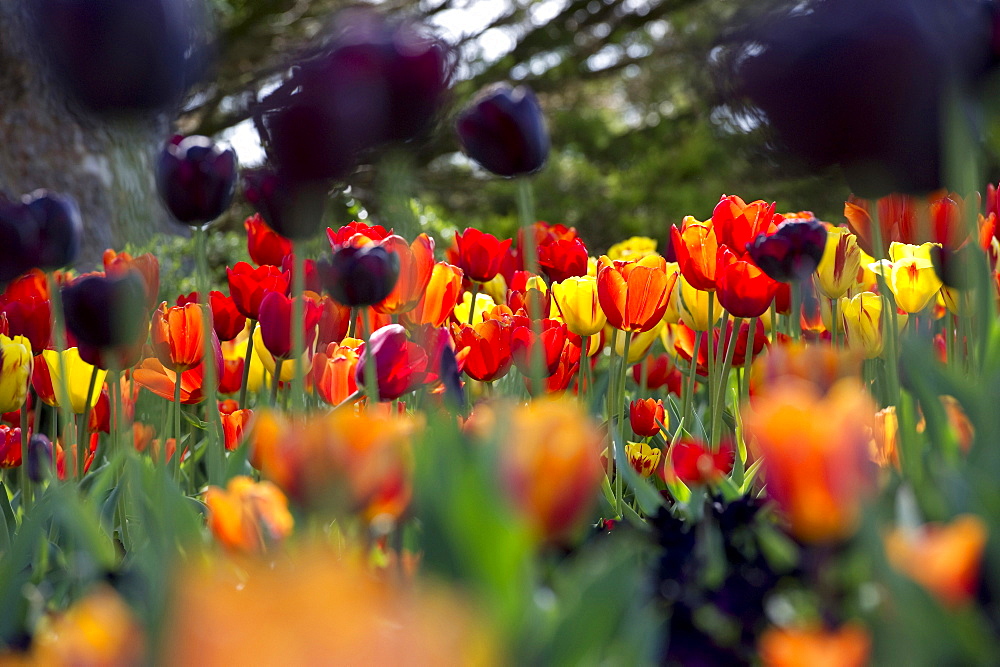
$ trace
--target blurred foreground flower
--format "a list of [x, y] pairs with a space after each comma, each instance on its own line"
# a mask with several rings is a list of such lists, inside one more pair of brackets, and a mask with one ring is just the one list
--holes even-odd
[[827, 665], [831, 667], [863, 667], [869, 663], [869, 655], [871, 647], [871, 639], [868, 633], [862, 626], [848, 624], [836, 630], [828, 630], [820, 627], [798, 628], [771, 628], [762, 635], [759, 645], [759, 654], [764, 667], [797, 667]]
[[214, 142], [208, 137], [195, 135], [186, 137], [176, 136], [170, 140], [158, 156], [156, 167], [156, 181], [159, 194], [166, 208], [180, 222], [194, 226], [199, 226], [214, 221], [229, 207], [233, 197], [237, 174], [237, 157], [232, 148]]
[[576, 402], [555, 398], [542, 398], [510, 409], [508, 427], [501, 452], [501, 475], [503, 487], [508, 497], [541, 541], [559, 543], [567, 540], [588, 516], [595, 501], [601, 475], [600, 454], [605, 438]]
[[914, 529], [898, 528], [885, 537], [886, 555], [893, 566], [925, 587], [946, 605], [955, 606], [974, 598], [977, 590], [983, 553], [987, 539], [987, 530], [983, 520], [973, 515], [963, 515], [957, 517], [947, 524], [931, 524]]
[[420, 587], [402, 587], [377, 577], [356, 558], [340, 556], [315, 547], [266, 563], [251, 563], [239, 569], [223, 560], [189, 565], [179, 573], [166, 617], [159, 665], [306, 664], [315, 663], [373, 665], [413, 664], [426, 665], [491, 665], [499, 662], [493, 641], [476, 613], [452, 594]]
[[839, 380], [825, 393], [811, 383], [790, 377], [765, 388], [744, 411], [743, 422], [751, 450], [765, 458], [765, 471], [768, 493], [784, 511], [794, 535], [808, 542], [831, 542], [847, 537], [854, 531], [861, 508], [874, 484], [875, 467], [869, 458], [869, 445], [875, 406], [858, 381], [851, 378]]
[[280, 542], [291, 533], [294, 521], [288, 510], [286, 497], [275, 485], [267, 481], [257, 482], [246, 476], [238, 476], [229, 480], [226, 488], [211, 486], [205, 491], [205, 502], [208, 507], [208, 526], [217, 540], [228, 549], [249, 554], [264, 552], [274, 544]]

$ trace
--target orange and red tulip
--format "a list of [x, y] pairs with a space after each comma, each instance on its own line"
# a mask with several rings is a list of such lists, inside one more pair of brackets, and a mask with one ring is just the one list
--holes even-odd
[[173, 371], [182, 372], [200, 364], [204, 353], [203, 314], [201, 307], [195, 303], [189, 303], [183, 306], [168, 307], [165, 301], [153, 315], [151, 326], [151, 340], [154, 352], [162, 364]]
[[611, 261], [605, 256], [601, 257], [598, 276], [598, 298], [610, 325], [622, 331], [647, 331], [657, 325], [664, 316], [677, 281], [677, 274], [667, 271], [666, 260], [653, 254], [634, 261]]
[[244, 228], [247, 234], [248, 253], [253, 261], [259, 265], [268, 265], [281, 266], [285, 257], [292, 254], [292, 245], [290, 240], [274, 231], [264, 220], [258, 212], [244, 220]]
[[681, 275], [695, 288], [704, 291], [711, 291], [715, 290], [717, 258], [719, 244], [711, 221], [701, 222], [688, 215], [684, 220], [681, 227], [671, 226], [671, 237], [672, 247], [676, 255]]
[[373, 306], [376, 311], [387, 314], [396, 315], [412, 310], [424, 296], [434, 269], [434, 241], [426, 234], [422, 233], [408, 246], [402, 237], [391, 235], [378, 243], [382, 246], [399, 257], [399, 272], [397, 282], [388, 296]]
[[716, 275], [716, 295], [720, 304], [734, 317], [743, 318], [759, 317], [767, 311], [774, 299], [780, 284], [765, 273], [746, 255], [741, 259], [726, 247], [721, 247], [718, 253]]

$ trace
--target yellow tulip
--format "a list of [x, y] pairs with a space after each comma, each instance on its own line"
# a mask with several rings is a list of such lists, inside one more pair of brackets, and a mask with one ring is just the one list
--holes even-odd
[[[254, 355], [270, 376], [274, 375], [276, 368], [275, 358], [263, 343], [261, 327], [256, 327], [253, 336], [253, 349]], [[279, 381], [284, 382], [289, 382], [294, 378], [295, 370], [295, 365], [290, 359], [282, 363]], [[310, 372], [312, 366], [313, 350], [306, 350], [302, 356], [302, 366], [304, 375]], [[251, 362], [251, 375], [254, 371], [254, 364]], [[248, 383], [248, 390], [251, 390], [252, 383]], [[245, 344], [243, 350], [245, 354]]]
[[496, 303], [503, 303], [506, 299], [506, 293], [508, 288], [504, 276], [499, 272], [493, 279], [480, 285], [480, 290], [485, 294], [491, 297]]
[[936, 273], [930, 260], [916, 257], [906, 257], [894, 262], [890, 275], [889, 285], [895, 297], [898, 306], [909, 313], [915, 313], [923, 310], [940, 289], [942, 284]]
[[816, 286], [826, 296], [830, 298], [838, 298], [845, 295], [856, 279], [861, 260], [862, 252], [857, 243], [857, 237], [841, 226], [828, 231], [827, 240], [822, 258], [816, 269]]
[[968, 315], [972, 312], [974, 305], [973, 291], [969, 290], [962, 290], [942, 285], [938, 297], [941, 303], [952, 313], [959, 316]]
[[890, 259], [893, 263], [898, 262], [904, 259], [923, 259], [929, 262], [931, 261], [931, 249], [936, 246], [941, 248], [941, 244], [929, 242], [920, 245], [906, 244], [898, 242], [891, 242], [889, 250], [889, 255]]
[[841, 297], [840, 306], [849, 347], [861, 353], [867, 358], [877, 357], [882, 351], [884, 342], [881, 316], [884, 303], [883, 299], [880, 295], [870, 292], [863, 292], [851, 298]]
[[33, 359], [29, 340], [23, 336], [10, 337], [0, 334], [0, 412], [11, 412], [19, 409], [25, 402], [33, 367]]
[[[483, 322], [485, 313], [491, 310], [497, 303], [488, 295], [481, 292], [476, 295], [475, 310], [475, 314], [473, 320], [473, 324], [479, 324]], [[461, 323], [468, 323], [469, 319], [472, 297], [470, 292], [465, 292], [462, 297], [462, 301], [455, 306], [453, 313], [454, 318]]]
[[[94, 366], [82, 360], [77, 347], [71, 347], [61, 353], [47, 349], [42, 351], [42, 356], [48, 369], [54, 394], [54, 401], [49, 404], [58, 406], [63, 389], [67, 392], [71, 407], [74, 413], [81, 414], [87, 409], [87, 394], [90, 387], [91, 378], [95, 371]], [[107, 374], [107, 370], [97, 368], [94, 388], [89, 407], [95, 407], [100, 397], [101, 389]], [[64, 364], [66, 372], [66, 379], [64, 384], [61, 368]]]
[[849, 296], [853, 296], [859, 293], [869, 291], [875, 291], [877, 288], [877, 279], [872, 266], [875, 262], [874, 258], [862, 250], [860, 253], [860, 260], [855, 281], [850, 289]]
[[[680, 290], [675, 288], [668, 303], [668, 307], [664, 315], [663, 320], [664, 324], [676, 324], [680, 322], [679, 301], [680, 303]], [[675, 262], [669, 262], [665, 265], [668, 276], [672, 274], [680, 277], [679, 263]]]
[[657, 469], [661, 456], [661, 450], [657, 448], [651, 447], [647, 442], [630, 442], [625, 445], [625, 451], [628, 459], [636, 471], [643, 477], [650, 477]]
[[626, 240], [612, 245], [607, 252], [607, 256], [612, 260], [619, 260], [628, 261], [637, 260], [648, 255], [656, 254], [657, 241], [649, 237], [633, 236]]
[[[225, 360], [241, 359], [245, 360], [248, 341], [245, 329], [234, 341], [221, 342], [221, 348]], [[265, 369], [259, 356], [251, 354], [250, 369], [247, 378], [247, 388], [250, 393], [256, 392], [264, 386]], [[256, 334], [259, 329], [255, 330], [255, 340], [254, 345], [262, 344]]]
[[[678, 309], [681, 321], [695, 331], [708, 331], [721, 316], [723, 310], [718, 303], [714, 293], [696, 289], [682, 276], [679, 277], [679, 284]], [[709, 306], [712, 302], [714, 317], [713, 321], [709, 321]]]
[[588, 276], [572, 277], [552, 285], [552, 295], [560, 311], [568, 329], [573, 333], [582, 336], [590, 336], [600, 332], [606, 321], [606, 317], [600, 305], [597, 292], [597, 282], [595, 278]]

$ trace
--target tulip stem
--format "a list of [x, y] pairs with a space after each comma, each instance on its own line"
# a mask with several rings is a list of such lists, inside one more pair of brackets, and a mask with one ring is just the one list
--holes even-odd
[[[20, 477], [22, 515], [24, 518], [31, 505], [32, 497], [31, 479], [28, 474], [29, 462], [29, 447], [30, 441], [28, 423], [27, 402], [20, 407], [21, 458]], [[47, 464], [39, 460], [39, 466]], [[36, 395], [35, 400], [40, 404], [40, 400]], [[35, 424], [37, 429], [38, 420], [36, 416]], [[0, 492], [6, 493], [6, 489], [0, 489]]]
[[292, 353], [293, 372], [291, 404], [294, 412], [301, 412], [304, 408], [305, 389], [304, 380], [304, 369], [302, 359], [305, 338], [304, 327], [304, 299], [303, 295], [305, 284], [303, 247], [301, 241], [293, 240], [292, 309]]
[[794, 280], [790, 283], [791, 299], [791, 309], [790, 316], [791, 332], [793, 340], [798, 341], [801, 337], [801, 319], [802, 297], [802, 286], [800, 280]]
[[84, 447], [86, 446], [89, 454], [89, 420], [92, 409], [91, 404], [93, 397], [99, 369], [95, 364], [92, 370], [85, 401], [78, 426], [79, 442], [77, 448], [77, 469], [78, 479], [83, 479], [85, 464]]
[[378, 383], [378, 373], [375, 358], [371, 349], [371, 333], [368, 324], [366, 320], [361, 320], [362, 326], [362, 336], [364, 341], [365, 357], [365, 368], [364, 372], [365, 392], [368, 398], [368, 408], [373, 410], [373, 403], [378, 403], [380, 400], [380, 395]]
[[480, 289], [480, 285], [478, 281], [472, 281], [472, 288], [470, 304], [470, 309], [468, 321], [468, 326], [473, 326], [475, 317], [477, 297]]
[[741, 406], [747, 402], [749, 397], [749, 390], [754, 344], [755, 334], [757, 322], [759, 318], [754, 317], [749, 319], [749, 329], [747, 339], [747, 344], [744, 362], [744, 368], [742, 376], [740, 404]]
[[278, 391], [280, 383], [280, 378], [284, 359], [279, 357], [275, 359], [275, 370], [272, 379], [270, 403], [272, 407], [276, 407]]
[[[181, 448], [181, 395], [182, 375], [181, 371], [176, 373], [174, 390], [173, 433], [175, 441], [175, 458], [179, 459]], [[166, 441], [164, 441], [164, 445], [162, 449], [162, 460], [165, 465], [169, 462], [169, 456], [167, 452]], [[179, 469], [175, 460], [174, 468]]]
[[[625, 448], [626, 438], [626, 429], [625, 425], [626, 417], [626, 397], [625, 393], [627, 381], [628, 360], [631, 346], [632, 332], [624, 332], [625, 336], [623, 355], [621, 361], [621, 367], [620, 380], [618, 381], [619, 393], [617, 409], [620, 415], [618, 424], [619, 441]], [[618, 503], [618, 511], [621, 515], [622, 494], [622, 483], [620, 475], [616, 475], [615, 486], [616, 499]]]
[[834, 348], [839, 348], [839, 326], [838, 315], [839, 299], [830, 298], [831, 310], [831, 323], [832, 331], [831, 335]]
[[697, 365], [697, 357], [704, 332], [700, 331], [695, 331], [695, 337], [694, 346], [689, 368], [688, 383], [683, 399], [683, 416], [687, 417], [690, 412], [691, 419], [690, 423], [694, 423], [694, 414], [695, 408], [693, 399], [696, 385]]
[[[741, 318], [733, 318], [732, 330], [725, 348], [725, 356], [720, 369], [717, 387], [717, 394], [711, 420], [711, 438], [710, 443], [713, 453], [718, 453], [721, 422], [722, 415], [725, 408], [725, 400], [728, 383], [729, 373], [731, 367], [740, 327], [742, 322]], [[748, 331], [748, 346], [746, 350], [747, 359], [752, 357], [752, 349], [749, 345], [750, 341]], [[721, 331], [725, 333], [725, 327]]]
[[58, 365], [60, 378], [58, 383], [53, 382], [53, 390], [56, 395], [59, 408], [57, 412], [58, 427], [56, 437], [53, 441], [53, 469], [55, 469], [56, 455], [56, 443], [59, 436], [65, 434], [67, 440], [64, 444], [68, 448], [73, 446], [73, 435], [67, 425], [72, 421], [66, 410], [71, 409], [71, 405], [65, 357], [64, 353], [66, 349], [67, 342], [62, 301], [60, 288], [55, 279], [54, 272], [45, 272], [52, 308], [53, 332], [54, 341], [58, 359]]
[[[196, 252], [198, 290], [203, 309], [202, 318], [203, 356], [202, 360], [203, 374], [203, 393], [205, 397], [206, 447], [208, 475], [210, 484], [221, 484], [225, 458], [224, 440], [221, 436], [221, 423], [219, 415], [217, 396], [217, 373], [215, 351], [213, 340], [214, 331], [209, 291], [209, 273], [207, 254], [207, 225], [194, 229], [194, 240]], [[180, 457], [180, 444], [178, 440], [176, 454]]]
[[614, 380], [614, 373], [616, 365], [616, 351], [617, 347], [614, 343], [614, 339], [612, 337], [608, 374], [609, 381], [608, 382], [606, 395], [607, 401], [607, 419], [608, 437], [607, 460], [607, 475], [609, 483], [612, 479], [614, 467], [614, 453], [615, 444], [613, 434], [616, 427], [614, 423], [614, 418], [618, 411], [615, 405], [615, 388], [617, 383]]
[[247, 347], [244, 361], [244, 365], [239, 400], [239, 405], [242, 410], [247, 407], [247, 397], [250, 369], [252, 360], [253, 348], [253, 337], [257, 324], [257, 320], [249, 319], [249, 334], [247, 340]]
[[523, 254], [523, 269], [533, 275], [537, 275], [537, 249], [535, 245], [535, 236], [533, 232], [533, 226], [535, 222], [533, 191], [531, 181], [526, 177], [517, 178], [518, 188], [518, 208], [521, 228], [523, 232], [524, 248], [519, 249]]
[[586, 365], [589, 359], [588, 355], [590, 336], [581, 336], [581, 354], [577, 382], [578, 382], [577, 393], [578, 398], [583, 398], [586, 386]]

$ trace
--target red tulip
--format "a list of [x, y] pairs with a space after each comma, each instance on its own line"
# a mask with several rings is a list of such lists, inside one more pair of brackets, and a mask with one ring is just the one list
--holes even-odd
[[404, 323], [411, 327], [421, 324], [428, 324], [435, 327], [440, 327], [447, 321], [459, 300], [462, 294], [462, 283], [463, 273], [461, 269], [445, 262], [439, 262], [434, 265], [430, 279], [420, 300], [414, 308], [402, 316]]
[[387, 237], [392, 233], [380, 225], [372, 225], [362, 222], [353, 221], [335, 231], [331, 228], [327, 228], [327, 234], [328, 240], [333, 250], [346, 245], [362, 245], [369, 242], [379, 242]]
[[[378, 401], [388, 401], [396, 399], [424, 383], [428, 361], [427, 353], [418, 345], [408, 340], [405, 329], [401, 325], [391, 324], [376, 330], [370, 337], [371, 356], [375, 363], [378, 389]], [[363, 346], [359, 351], [359, 359], [355, 373], [355, 378], [358, 385], [365, 384], [365, 374], [368, 355]]]
[[668, 392], [677, 396], [681, 395], [682, 376], [680, 372], [671, 361], [669, 356], [665, 353], [656, 355], [650, 354], [641, 362], [632, 366], [633, 378], [637, 385], [641, 385], [643, 368], [645, 367], [646, 377], [645, 385], [648, 389], [653, 390], [666, 386]]
[[732, 470], [735, 458], [734, 446], [728, 441], [723, 441], [718, 451], [714, 453], [702, 442], [692, 439], [681, 439], [670, 448], [670, 459], [662, 469], [665, 481], [670, 482], [672, 476], [689, 485], [700, 485], [717, 481]]
[[230, 292], [239, 312], [250, 319], [259, 320], [259, 312], [261, 301], [267, 292], [278, 292], [284, 294], [288, 292], [290, 281], [290, 274], [270, 265], [262, 265], [256, 269], [246, 262], [238, 262], [234, 267], [227, 269]]
[[663, 319], [677, 280], [677, 273], [668, 273], [665, 260], [657, 255], [650, 255], [634, 261], [611, 261], [606, 257], [601, 257], [597, 281], [599, 301], [611, 325], [617, 329], [630, 332], [650, 330]]
[[210, 291], [210, 303], [215, 331], [221, 341], [229, 341], [234, 339], [244, 328], [246, 324], [246, 318], [238, 309], [234, 300], [218, 291]]
[[235, 450], [243, 440], [247, 426], [253, 415], [252, 409], [242, 409], [229, 413], [220, 412], [220, 416], [223, 428], [225, 448], [229, 451]]
[[29, 341], [34, 355], [40, 354], [42, 350], [48, 347], [51, 341], [51, 331], [52, 317], [50, 300], [33, 295], [25, 295], [20, 298], [4, 302], [0, 301], [0, 312], [5, 315], [7, 323], [7, 330], [6, 335], [24, 335]]
[[487, 282], [493, 279], [499, 271], [504, 257], [512, 242], [511, 238], [501, 241], [491, 234], [485, 233], [473, 228], [467, 228], [463, 233], [454, 235], [458, 253], [458, 265], [470, 279], [479, 282]]
[[589, 254], [587, 249], [582, 240], [577, 237], [569, 240], [565, 239], [554, 240], [539, 246], [537, 254], [539, 268], [553, 282], [558, 282], [570, 277], [587, 275]]
[[631, 427], [635, 434], [645, 437], [656, 435], [661, 429], [660, 424], [666, 423], [666, 413], [662, 400], [656, 400], [650, 398], [631, 401], [629, 414]]
[[759, 317], [767, 311], [774, 299], [780, 284], [755, 265], [749, 255], [739, 258], [727, 246], [722, 246], [718, 253], [716, 275], [716, 294], [720, 304], [734, 317], [743, 318]]
[[321, 315], [321, 308], [315, 300], [307, 297], [295, 297], [303, 300], [304, 332], [303, 349], [296, 351], [292, 351], [292, 323], [293, 301], [280, 292], [269, 292], [263, 297], [260, 307], [260, 326], [262, 340], [268, 351], [277, 358], [286, 359], [300, 355], [306, 350], [312, 349]]
[[482, 382], [490, 382], [505, 376], [513, 365], [513, 357], [511, 351], [511, 327], [497, 319], [486, 319], [481, 323], [471, 326], [466, 324], [454, 325], [453, 330], [456, 346], [460, 354], [465, 353], [464, 372], [472, 378]]
[[746, 251], [746, 246], [762, 233], [770, 235], [784, 219], [782, 215], [775, 213], [775, 204], [758, 200], [748, 204], [738, 196], [724, 194], [713, 211], [711, 221], [719, 244], [727, 246], [738, 257], [742, 258]]
[[107, 249], [103, 254], [103, 262], [105, 273], [109, 278], [121, 276], [130, 271], [137, 272], [142, 278], [145, 286], [147, 306], [151, 311], [159, 300], [159, 287], [160, 283], [158, 259], [151, 253], [145, 253], [134, 257], [126, 252], [117, 253], [111, 249]]
[[258, 213], [247, 218], [244, 222], [244, 227], [247, 233], [248, 241], [248, 252], [252, 260], [259, 265], [271, 265], [280, 266], [285, 257], [292, 253], [292, 242], [274, 231], [264, 220], [262, 216]]
[[[539, 375], [547, 378], [557, 371], [567, 333], [565, 325], [557, 320], [546, 318], [534, 325], [528, 317], [515, 316], [511, 334], [511, 350], [516, 366], [522, 374], [531, 377]], [[539, 333], [533, 332], [533, 325], [538, 327]], [[535, 369], [536, 360], [541, 364], [539, 368]]]

